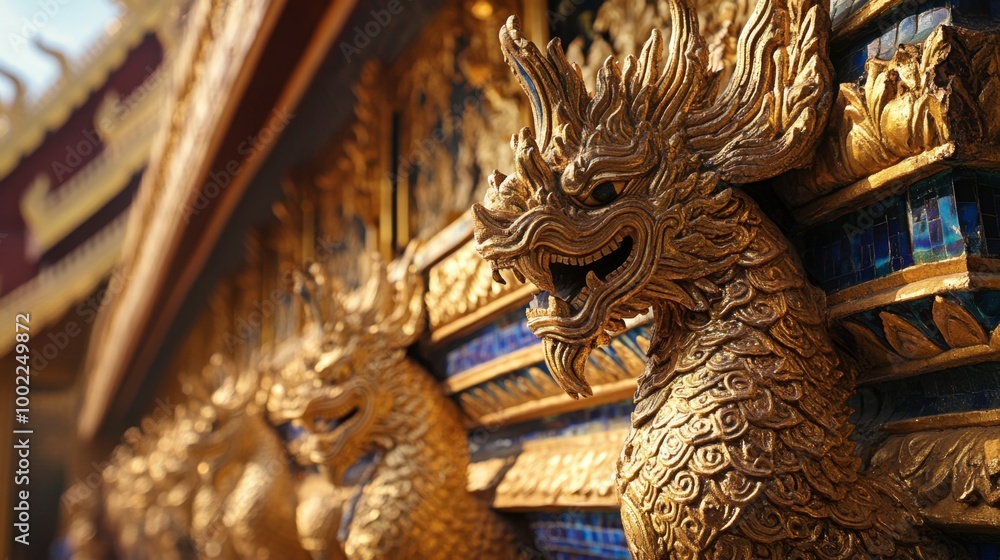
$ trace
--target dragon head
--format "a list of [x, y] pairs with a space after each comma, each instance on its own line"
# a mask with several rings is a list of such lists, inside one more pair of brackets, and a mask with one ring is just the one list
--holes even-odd
[[423, 327], [423, 297], [422, 280], [417, 274], [409, 274], [403, 263], [389, 269], [376, 259], [374, 271], [365, 285], [353, 292], [340, 290], [316, 263], [297, 278], [297, 291], [306, 305], [311, 331], [306, 348], [296, 348], [294, 358], [280, 366], [268, 403], [270, 417], [275, 424], [290, 421], [304, 431], [291, 445], [292, 452], [303, 462], [326, 466], [334, 482], [341, 481], [348, 468], [369, 452], [383, 450], [393, 445], [396, 416], [407, 396], [406, 375], [412, 366], [406, 362], [406, 348], [416, 340]]
[[598, 72], [595, 92], [588, 91], [579, 67], [568, 62], [557, 38], [549, 43], [545, 56], [522, 35], [518, 20], [512, 16], [500, 31], [500, 43], [507, 63], [529, 98], [535, 129], [525, 128], [511, 138], [516, 167], [512, 175], [493, 172], [484, 203], [474, 205], [476, 247], [493, 268], [495, 281], [504, 281], [498, 271], [508, 267], [543, 291], [527, 310], [529, 328], [543, 340], [548, 367], [565, 391], [575, 397], [592, 394], [583, 372], [590, 352], [624, 326], [624, 320], [665, 302], [698, 310], [704, 304], [690, 287], [699, 279], [732, 266], [751, 238], [742, 224], [747, 218], [730, 185], [762, 180], [807, 162], [832, 101], [830, 64], [825, 58], [829, 22], [824, 5], [814, 6], [800, 14], [780, 0], [760, 0], [740, 40], [736, 69], [726, 89], [720, 94], [690, 0], [668, 0], [672, 25], [665, 61], [662, 34], [654, 28], [639, 57], [627, 56], [622, 69], [610, 56]]

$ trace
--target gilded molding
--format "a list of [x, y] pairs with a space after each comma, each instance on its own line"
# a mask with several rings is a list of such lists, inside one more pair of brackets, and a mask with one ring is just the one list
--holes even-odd
[[882, 311], [878, 314], [886, 342], [867, 326], [848, 318], [841, 322], [853, 335], [861, 353], [870, 368], [861, 375], [859, 382], [876, 382], [996, 359], [1000, 354], [1000, 327], [988, 333], [978, 320], [960, 304], [936, 294], [932, 306], [932, 320], [937, 332], [945, 341], [945, 347], [933, 341], [930, 336], [909, 321], [889, 311]]
[[903, 480], [915, 497], [927, 522], [956, 530], [997, 533], [1000, 522], [1000, 424], [912, 433], [891, 437], [872, 459], [873, 470]]
[[525, 285], [513, 273], [506, 271], [502, 273], [503, 283], [495, 282], [490, 265], [476, 251], [474, 245], [471, 241], [456, 250], [441, 262], [430, 269], [426, 299], [430, 328], [435, 330], [474, 312], [503, 297], [516, 291]]
[[890, 62], [871, 58], [866, 65], [866, 78], [863, 85], [842, 83], [830, 120], [811, 167], [788, 174], [782, 181], [781, 196], [793, 207], [803, 205], [818, 197], [910, 158], [944, 145], [953, 144], [958, 147], [996, 145], [1000, 138], [1000, 41], [995, 33], [941, 25], [920, 45], [901, 45]]
[[[72, 252], [51, 266], [44, 269], [32, 279], [0, 298], [0, 317], [12, 317], [17, 313], [30, 310], [32, 317], [32, 325], [39, 329], [57, 322], [71, 306], [89, 296], [109, 275], [119, 262], [124, 242], [128, 215], [126, 211], [84, 242]], [[4, 355], [14, 347], [14, 339], [0, 341], [0, 355]]]
[[[134, 121], [121, 123], [122, 128], [111, 144], [106, 146], [97, 157], [58, 188], [55, 192], [51, 191], [51, 181], [47, 174], [41, 174], [24, 192], [20, 201], [21, 212], [31, 236], [30, 248], [36, 255], [44, 253], [72, 232], [125, 188], [134, 174], [142, 170], [149, 160], [153, 139], [161, 124], [158, 113], [148, 114], [139, 114]], [[145, 103], [149, 108], [163, 104], [163, 86], [158, 86]]]
[[122, 364], [134, 341], [137, 325], [148, 318], [150, 286], [156, 286], [165, 265], [164, 252], [172, 251], [179, 232], [183, 231], [194, 196], [202, 186], [191, 169], [203, 166], [217, 127], [230, 99], [218, 93], [236, 86], [236, 79], [267, 15], [277, 6], [269, 0], [197, 0], [190, 7], [186, 27], [170, 68], [172, 76], [163, 126], [154, 140], [153, 154], [129, 213], [131, 226], [123, 244], [121, 265], [123, 273], [130, 280], [103, 311], [104, 317], [95, 325], [90, 351], [94, 359], [89, 365], [84, 398], [77, 424], [81, 437], [88, 438], [95, 433], [103, 419], [113, 395], [125, 373]]
[[[520, 350], [513, 364], [508, 366], [506, 362], [510, 355], [495, 360], [498, 366], [507, 366], [502, 369], [483, 369], [493, 377], [482, 381], [476, 377], [469, 381], [481, 381], [477, 384], [453, 383], [452, 387], [458, 388], [458, 399], [464, 411], [477, 423], [487, 424], [525, 420], [528, 416], [538, 417], [565, 411], [565, 405], [574, 401], [566, 396], [557, 382], [549, 373], [535, 365], [545, 360], [542, 345]], [[600, 349], [591, 354], [588, 373], [595, 386], [595, 390], [603, 388], [602, 393], [620, 394], [623, 386], [627, 392], [634, 388], [634, 381], [644, 369], [644, 354], [648, 349], [649, 341], [644, 335], [638, 335], [635, 346], [625, 342], [620, 338], [613, 339], [606, 349]], [[523, 365], [519, 356], [524, 356], [524, 362], [530, 362]], [[587, 402], [587, 406], [596, 406], [594, 402]]]
[[[0, 134], [0, 179], [7, 176], [15, 167], [22, 157], [38, 146], [49, 132], [63, 125], [75, 109], [85, 102], [92, 92], [106, 82], [108, 75], [123, 63], [131, 49], [135, 47], [150, 30], [175, 26], [176, 22], [169, 16], [173, 2], [167, 0], [158, 0], [139, 4], [126, 11], [122, 21], [115, 31], [101, 38], [98, 43], [89, 49], [87, 58], [76, 63], [47, 91], [30, 105], [22, 102], [5, 108], [2, 114], [11, 121], [7, 134]], [[163, 31], [161, 35], [172, 36], [173, 31]]]
[[615, 468], [620, 452], [620, 444], [628, 429], [620, 428], [578, 436], [526, 441], [513, 462], [503, 473], [496, 485], [493, 506], [501, 510], [542, 510], [554, 508], [589, 508], [613, 510], [618, 508], [618, 496], [615, 481]]

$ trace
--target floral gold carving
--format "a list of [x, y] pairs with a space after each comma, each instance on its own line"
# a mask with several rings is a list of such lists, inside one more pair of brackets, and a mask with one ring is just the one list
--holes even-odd
[[812, 167], [789, 175], [779, 192], [793, 206], [801, 205], [840, 186], [856, 181], [905, 159], [949, 142], [978, 147], [1000, 142], [1000, 41], [995, 33], [942, 26], [933, 32], [922, 44], [902, 45], [891, 60], [868, 60], [864, 84], [846, 83], [840, 85], [840, 93]]
[[809, 162], [834, 96], [827, 44], [830, 25], [824, 2], [761, 0], [740, 35], [733, 78], [719, 96], [691, 0], [667, 0], [672, 28], [667, 46], [656, 29], [638, 56], [604, 62], [592, 93], [554, 40], [543, 55], [523, 34], [514, 17], [500, 33], [501, 49], [533, 106], [534, 129], [521, 129], [512, 143], [516, 160], [512, 175], [494, 172], [483, 204], [474, 206], [476, 247], [496, 270], [514, 268], [543, 291], [528, 312], [528, 326], [542, 339], [548, 369], [571, 397], [590, 396], [588, 356], [628, 319], [653, 308], [653, 329], [645, 371], [639, 378], [631, 427], [616, 469], [622, 521], [633, 558], [952, 558], [952, 548], [928, 529], [899, 481], [864, 475], [852, 441], [847, 400], [855, 386], [855, 372], [842, 364], [827, 330], [824, 300], [809, 283], [788, 241], [750, 198], [732, 185], [761, 181]]
[[436, 329], [476, 310], [524, 285], [514, 274], [508, 271], [502, 271], [503, 283], [494, 282], [491, 266], [476, 253], [474, 245], [470, 242], [459, 248], [440, 263], [430, 269], [426, 299], [430, 328]]
[[897, 476], [908, 485], [917, 499], [918, 504], [930, 521], [960, 528], [971, 526], [997, 527], [1000, 521], [1000, 427], [991, 426], [911, 433], [890, 438], [873, 458], [873, 468]]
[[526, 442], [510, 468], [503, 473], [502, 479], [497, 486], [493, 504], [498, 509], [518, 508], [571, 507], [617, 507], [617, 489], [615, 483], [615, 467], [619, 454], [620, 443], [627, 433], [624, 429], [613, 429], [604, 432], [572, 437], [545, 439]]
[[944, 351], [916, 327], [904, 319], [890, 312], [883, 312], [879, 315], [882, 320], [888, 342], [903, 357], [911, 359], [923, 359], [933, 357]]
[[949, 346], [953, 348], [971, 346], [990, 343], [983, 328], [961, 305], [937, 295], [933, 302], [932, 314], [934, 322]]

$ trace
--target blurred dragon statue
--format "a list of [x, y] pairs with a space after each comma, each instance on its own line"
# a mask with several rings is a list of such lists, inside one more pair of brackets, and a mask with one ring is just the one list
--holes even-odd
[[638, 57], [627, 56], [622, 67], [610, 56], [597, 73], [595, 91], [589, 92], [579, 68], [569, 63], [558, 40], [551, 41], [544, 55], [525, 37], [513, 16], [499, 32], [505, 59], [531, 101], [535, 131], [525, 128], [513, 136], [514, 174], [493, 173], [484, 204], [474, 206], [476, 245], [501, 283], [504, 268], [542, 289], [528, 311], [528, 326], [542, 339], [548, 369], [571, 397], [590, 396], [585, 369], [589, 354], [625, 326], [624, 321], [653, 309], [653, 331], [646, 368], [639, 380], [631, 427], [616, 469], [622, 519], [632, 555], [637, 559], [842, 558], [955, 558], [964, 556], [924, 524], [914, 500], [897, 478], [864, 474], [852, 440], [847, 400], [855, 387], [856, 372], [838, 356], [827, 327], [824, 296], [810, 284], [787, 239], [751, 198], [737, 188], [808, 164], [835, 97], [828, 42], [830, 24], [826, 3], [813, 0], [760, 0], [742, 31], [730, 82], [722, 85], [709, 57], [691, 0], [668, 0], [672, 30], [667, 45], [654, 29]]
[[[315, 262], [297, 280], [297, 290], [306, 304], [310, 329], [292, 360], [287, 361], [276, 375], [267, 407], [273, 424], [291, 423], [302, 432], [289, 446], [301, 464], [319, 466], [335, 485], [342, 485], [348, 469], [369, 454], [377, 454], [371, 473], [359, 491], [347, 524], [343, 550], [348, 559], [520, 558], [518, 533], [491, 508], [487, 500], [467, 492], [468, 444], [457, 406], [445, 397], [431, 376], [405, 353], [424, 328], [422, 277], [408, 270], [405, 258], [389, 267], [375, 260], [368, 281], [356, 291], [345, 290]], [[317, 524], [300, 517], [300, 526]]]
[[[172, 415], [155, 422], [151, 417], [125, 434], [125, 443], [117, 447], [103, 473], [103, 487], [93, 493], [87, 518], [102, 519], [108, 533], [116, 536], [110, 546], [125, 558], [146, 559], [227, 558], [264, 559], [306, 559], [310, 556], [299, 541], [296, 529], [296, 482], [291, 469], [291, 461], [278, 434], [266, 422], [258, 372], [240, 369], [220, 354], [214, 354], [200, 376], [187, 376], [183, 388], [190, 400], [174, 408]], [[77, 530], [88, 534], [77, 538], [71, 531], [73, 558], [88, 558], [98, 529], [80, 524]]]

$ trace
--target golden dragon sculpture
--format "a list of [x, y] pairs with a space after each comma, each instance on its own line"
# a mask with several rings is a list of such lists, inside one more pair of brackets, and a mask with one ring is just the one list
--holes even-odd
[[[214, 354], [200, 376], [188, 376], [183, 383], [189, 400], [173, 409], [172, 415], [157, 421], [147, 417], [141, 428], [132, 428], [112, 454], [110, 464], [103, 469], [102, 507], [107, 527], [115, 536], [114, 549], [130, 558], [308, 559], [309, 555], [300, 542], [296, 526], [296, 482], [282, 441], [265, 419], [259, 372], [240, 369], [220, 354]], [[75, 546], [81, 557], [86, 557], [82, 541]]]
[[610, 56], [599, 71], [593, 94], [555, 39], [543, 54], [523, 36], [515, 17], [500, 30], [500, 42], [508, 64], [531, 101], [535, 132], [525, 127], [512, 138], [516, 172], [493, 174], [484, 204], [474, 206], [476, 248], [493, 267], [497, 282], [506, 268], [542, 289], [527, 313], [529, 327], [542, 339], [548, 368], [567, 393], [575, 397], [591, 394], [584, 372], [589, 354], [633, 317], [653, 308], [654, 322], [646, 369], [639, 379], [631, 427], [616, 469], [622, 519], [633, 557], [641, 559], [834, 558], [953, 558], [961, 555], [923, 526], [914, 502], [898, 481], [864, 475], [852, 441], [847, 400], [855, 386], [855, 373], [839, 359], [827, 331], [824, 298], [808, 281], [787, 239], [751, 198], [733, 186], [763, 180], [808, 163], [833, 99], [831, 66], [828, 61], [829, 16], [824, 2], [809, 0], [760, 0], [738, 40], [736, 67], [728, 84], [718, 84], [690, 0], [668, 0], [672, 30], [667, 45], [655, 29], [638, 57], [628, 56], [621, 68]]
[[312, 330], [305, 347], [281, 367], [267, 405], [274, 423], [291, 422], [305, 431], [289, 447], [302, 464], [320, 465], [335, 484], [342, 484], [348, 468], [370, 453], [377, 453], [376, 463], [355, 504], [343, 548], [348, 559], [518, 558], [518, 535], [489, 505], [486, 500], [466, 491], [469, 456], [466, 435], [456, 405], [446, 398], [430, 375], [406, 354], [406, 348], [416, 340], [423, 328], [423, 281], [417, 274], [402, 274], [403, 264], [389, 269], [376, 261], [370, 280], [357, 291], [342, 290], [316, 263], [298, 279], [298, 290], [306, 302]]

